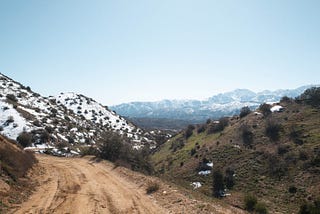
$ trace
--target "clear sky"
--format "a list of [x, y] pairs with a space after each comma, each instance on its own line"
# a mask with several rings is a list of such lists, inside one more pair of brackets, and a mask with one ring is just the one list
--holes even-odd
[[246, 88], [256, 91], [267, 89], [295, 88], [303, 85], [320, 83], [320, 0], [313, 0], [146, 0], [0, 0], [0, 72], [18, 81], [45, 96], [71, 91], [84, 94], [106, 105], [118, 104], [123, 102], [170, 99], [206, 98], [218, 93], [240, 88]]

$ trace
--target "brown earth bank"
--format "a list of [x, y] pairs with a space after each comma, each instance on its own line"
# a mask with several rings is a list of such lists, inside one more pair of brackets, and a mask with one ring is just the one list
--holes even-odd
[[[217, 200], [199, 198], [191, 193], [184, 190], [163, 182], [158, 179], [140, 174], [121, 167], [116, 167], [111, 163], [104, 161], [96, 161], [92, 157], [78, 158], [61, 158], [44, 155], [36, 155], [39, 162], [34, 168], [32, 173], [30, 173], [31, 179], [38, 183], [35, 192], [30, 196], [28, 200], [20, 204], [13, 204], [8, 213], [231, 213], [244, 213], [244, 211], [232, 207], [228, 207]], [[159, 183], [160, 189], [151, 195], [146, 194], [146, 189], [151, 182]]]

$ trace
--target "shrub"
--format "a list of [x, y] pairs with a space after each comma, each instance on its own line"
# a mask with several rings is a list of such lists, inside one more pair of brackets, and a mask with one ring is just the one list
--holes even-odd
[[303, 150], [300, 150], [299, 153], [299, 159], [304, 161], [309, 159], [309, 155], [307, 151]]
[[222, 117], [224, 118], [220, 118], [218, 123], [216, 123], [214, 122], [210, 124], [208, 130], [207, 129], [207, 134], [211, 134], [223, 131], [226, 126], [228, 126], [229, 122], [228, 118], [226, 117]]
[[100, 157], [107, 160], [114, 161], [118, 159], [120, 155], [120, 153], [122, 146], [123, 146], [121, 137], [118, 135], [114, 133], [108, 133], [103, 136], [102, 143], [101, 141], [99, 147], [100, 153]]
[[287, 103], [292, 103], [293, 99], [288, 97], [289, 96], [285, 96], [281, 98], [280, 102]]
[[192, 156], [196, 154], [196, 152], [197, 152], [195, 148], [192, 148], [190, 151], [190, 155]]
[[291, 185], [288, 190], [290, 194], [291, 193], [293, 194], [297, 192], [297, 188], [295, 186]]
[[160, 187], [158, 183], [156, 182], [149, 182], [147, 186], [146, 191], [147, 194], [151, 194], [159, 190]]
[[282, 159], [278, 158], [278, 156], [271, 154], [265, 154], [265, 158], [267, 159], [268, 169], [270, 175], [275, 177], [279, 179], [287, 173], [288, 166], [287, 164], [289, 163], [285, 163]]
[[239, 114], [240, 118], [242, 118], [246, 116], [251, 113], [251, 111], [249, 107], [247, 106], [243, 107], [242, 107], [240, 111], [240, 116]]
[[7, 120], [5, 124], [9, 124], [14, 122], [14, 120], [13, 116], [8, 116]]
[[81, 156], [92, 155], [97, 156], [99, 152], [98, 151], [95, 147], [89, 146], [90, 147], [85, 147], [81, 148]]
[[288, 145], [279, 145], [277, 149], [277, 153], [280, 155], [282, 155], [288, 152], [290, 148], [290, 146]]
[[279, 140], [280, 136], [280, 132], [282, 128], [282, 126], [281, 125], [269, 120], [267, 123], [265, 132], [268, 137], [273, 141], [275, 141]]
[[212, 183], [213, 195], [214, 197], [219, 198], [223, 196], [224, 188], [223, 174], [222, 174], [220, 170], [214, 170], [213, 175], [213, 185]]
[[183, 148], [185, 144], [183, 140], [179, 139], [178, 140], [171, 143], [171, 145], [170, 150], [171, 148], [173, 152], [177, 152], [176, 151]]
[[26, 132], [22, 132], [17, 138], [18, 143], [22, 146], [25, 147], [29, 146], [31, 143], [32, 138], [31, 134]]
[[271, 105], [264, 103], [260, 105], [259, 108], [259, 109], [265, 117], [271, 114], [271, 110], [269, 109], [271, 109]]
[[302, 145], [303, 144], [303, 140], [301, 139], [302, 133], [302, 132], [293, 127], [291, 127], [290, 130], [290, 132], [289, 136], [292, 141], [296, 144], [298, 145]]
[[252, 147], [253, 139], [253, 134], [251, 130], [250, 130], [248, 126], [244, 126], [240, 129], [242, 129], [242, 136], [243, 144], [246, 146], [251, 148]]
[[135, 171], [139, 171], [146, 174], [152, 174], [154, 170], [150, 160], [150, 150], [146, 145], [141, 149], [133, 149], [132, 144], [124, 142], [120, 136], [115, 133], [110, 132], [103, 135], [103, 139], [99, 143], [97, 150], [98, 152], [97, 156], [103, 159], [106, 159], [110, 161], [115, 162], [119, 165], [130, 168]]
[[50, 126], [46, 126], [45, 129], [48, 133], [53, 133], [54, 130], [55, 129]]
[[186, 130], [184, 134], [185, 138], [187, 139], [192, 136], [193, 132], [193, 130], [196, 128], [192, 125], [189, 125]]
[[225, 183], [227, 188], [230, 189], [235, 185], [234, 178], [234, 170], [230, 169], [232, 168], [227, 168], [226, 173], [225, 179]]
[[319, 214], [320, 212], [320, 201], [318, 200], [314, 201], [313, 203], [305, 202], [301, 205], [299, 210], [298, 214]]
[[198, 135], [199, 134], [205, 131], [206, 130], [206, 126], [205, 125], [201, 125], [197, 130]]
[[257, 203], [257, 199], [254, 195], [248, 194], [247, 194], [244, 199], [244, 205], [246, 210], [248, 211], [252, 211], [254, 210]]
[[320, 107], [320, 87], [313, 87], [306, 90], [306, 91], [297, 98], [295, 99], [301, 102], [305, 103], [314, 107]]
[[35, 120], [34, 122], [33, 120], [33, 125], [37, 126], [35, 127], [40, 127], [41, 125], [39, 121], [40, 120]]
[[60, 142], [56, 144], [56, 148], [61, 151], [62, 150], [69, 145], [65, 142]]
[[15, 95], [13, 94], [7, 94], [6, 97], [8, 101], [17, 102], [18, 101]]
[[269, 213], [267, 211], [266, 205], [264, 203], [258, 202], [254, 207], [255, 213], [260, 214], [265, 214]]

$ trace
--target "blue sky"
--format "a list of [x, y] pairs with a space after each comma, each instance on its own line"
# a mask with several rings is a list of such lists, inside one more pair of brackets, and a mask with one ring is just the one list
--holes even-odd
[[168, 99], [206, 98], [218, 93], [240, 88], [246, 88], [256, 91], [267, 89], [295, 88], [303, 85], [320, 83], [320, 1], [303, 0], [220, 0], [134, 0], [54, 0], [0, 0], [0, 72], [20, 82], [45, 96], [71, 91], [89, 96], [106, 105], [118, 104], [124, 102]]

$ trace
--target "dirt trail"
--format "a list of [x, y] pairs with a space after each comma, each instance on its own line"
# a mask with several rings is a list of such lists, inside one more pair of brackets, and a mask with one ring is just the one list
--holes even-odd
[[[233, 207], [229, 207], [217, 202], [213, 202], [209, 200], [195, 199], [192, 195], [169, 184], [164, 183], [157, 178], [149, 177], [133, 171], [120, 167], [115, 169], [113, 164], [103, 161], [98, 163], [89, 158], [61, 158], [43, 155], [37, 155], [39, 163], [30, 177], [36, 180], [39, 184], [34, 193], [27, 201], [12, 208], [10, 213], [25, 214], [45, 214], [50, 213], [79, 214], [86, 213], [90, 214], [101, 213], [106, 214], [110, 213], [115, 214], [127, 213], [130, 214], [143, 213], [157, 214], [168, 213], [172, 214], [193, 213], [198, 213], [205, 214], [212, 213], [241, 214], [245, 212]], [[160, 190], [152, 195], [146, 195], [145, 190], [148, 182], [155, 181], [160, 184]]]
[[29, 200], [22, 204], [12, 213], [166, 213], [163, 209], [156, 204], [141, 190], [137, 190], [136, 186], [130, 183], [119, 176], [112, 169], [102, 165], [102, 163], [95, 163], [87, 159], [75, 158], [61, 158], [40, 155], [38, 156], [40, 166], [44, 167], [44, 172], [40, 179], [40, 184], [35, 193], [31, 196]]

